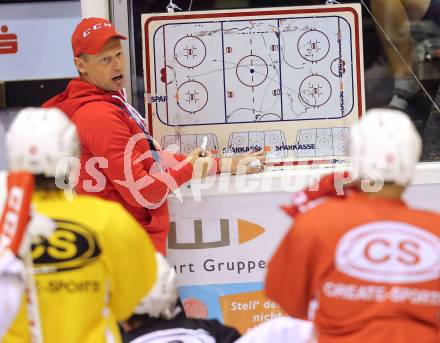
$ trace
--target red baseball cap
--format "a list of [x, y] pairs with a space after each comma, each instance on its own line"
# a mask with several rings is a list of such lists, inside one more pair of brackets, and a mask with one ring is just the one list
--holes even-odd
[[74, 56], [76, 57], [83, 53], [91, 55], [97, 54], [110, 38], [118, 38], [124, 40], [128, 38], [116, 32], [111, 22], [106, 19], [100, 18], [86, 18], [79, 23], [72, 35], [72, 47]]

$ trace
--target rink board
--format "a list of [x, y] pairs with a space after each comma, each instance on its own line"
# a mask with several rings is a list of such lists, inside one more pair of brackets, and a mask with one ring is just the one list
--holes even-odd
[[[252, 192], [238, 192], [233, 189], [237, 179], [233, 177], [224, 183], [218, 181], [202, 196], [201, 201], [188, 192], [182, 203], [175, 198], [170, 199], [170, 218], [172, 223], [168, 240], [167, 258], [176, 269], [180, 296], [189, 315], [194, 315], [204, 318], [216, 318], [225, 323], [237, 327], [242, 333], [262, 322], [280, 315], [281, 309], [265, 298], [263, 293], [267, 262], [293, 222], [281, 209], [281, 205], [289, 204], [292, 191], [282, 190], [273, 178], [271, 190], [265, 189], [271, 172], [265, 172], [261, 179], [256, 177], [246, 181], [248, 185], [259, 180], [257, 189]], [[435, 182], [412, 184], [404, 194], [404, 198], [411, 207], [440, 212], [440, 202], [437, 195], [440, 189], [438, 176]], [[279, 178], [285, 180], [290, 176], [285, 172], [279, 172]], [[422, 173], [418, 171], [414, 180], [419, 180]]]

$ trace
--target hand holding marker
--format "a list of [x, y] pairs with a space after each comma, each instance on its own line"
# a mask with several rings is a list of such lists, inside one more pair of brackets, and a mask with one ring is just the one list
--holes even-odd
[[[206, 149], [208, 141], [208, 137], [206, 136], [204, 136], [202, 141], [201, 148], [201, 152], [199, 156], [201, 157], [205, 157], [206, 153]], [[257, 160], [255, 160], [248, 163], [248, 167], [255, 169], [262, 169], [263, 164], [262, 163], [259, 159]]]
[[[259, 169], [257, 170], [262, 171], [264, 169], [264, 165], [262, 161], [259, 159], [255, 160], [254, 160], [248, 163], [247, 162], [247, 166], [253, 169]], [[230, 156], [227, 157], [233, 157], [233, 151], [229, 152]]]
[[200, 155], [200, 157], [205, 157], [206, 149], [208, 141], [208, 137], [206, 136], [204, 136], [202, 142], [201, 147], [202, 151]]

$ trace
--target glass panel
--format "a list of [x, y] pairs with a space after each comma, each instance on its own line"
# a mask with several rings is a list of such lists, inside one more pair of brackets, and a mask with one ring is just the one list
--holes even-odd
[[[363, 36], [366, 104], [367, 108], [391, 106], [404, 110], [410, 115], [423, 137], [424, 145], [422, 161], [440, 161], [440, 53], [440, 0], [371, 0], [345, 1], [341, 0], [337, 3], [361, 3], [363, 11]], [[306, 0], [211, 0], [192, 0], [182, 1], [177, 0], [173, 2], [184, 10], [199, 10], [311, 5], [322, 5], [326, 1]], [[140, 27], [140, 13], [165, 12], [166, 1], [154, 1], [132, 0], [134, 28]], [[143, 107], [142, 63], [138, 62], [136, 70], [138, 88], [134, 96], [138, 99], [137, 104]], [[141, 30], [134, 30], [137, 46], [141, 46]], [[136, 50], [136, 61], [142, 61], [141, 49]]]

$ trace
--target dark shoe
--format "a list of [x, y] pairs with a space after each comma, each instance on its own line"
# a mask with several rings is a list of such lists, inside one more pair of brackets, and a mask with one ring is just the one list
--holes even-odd
[[428, 96], [421, 90], [414, 95], [407, 99], [397, 94], [394, 95], [392, 103], [397, 104], [397, 106], [389, 105], [389, 107], [400, 110], [408, 114], [408, 115], [412, 120], [421, 135], [425, 126], [430, 113], [431, 107], [431, 103]]

